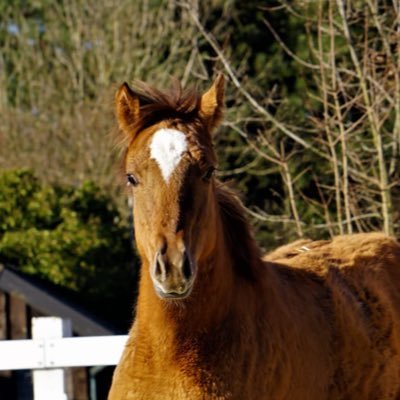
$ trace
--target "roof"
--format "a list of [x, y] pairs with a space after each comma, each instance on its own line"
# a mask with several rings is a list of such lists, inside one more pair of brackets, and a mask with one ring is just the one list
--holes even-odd
[[41, 313], [51, 316], [55, 316], [71, 320], [73, 331], [81, 336], [90, 336], [113, 335], [119, 333], [117, 330], [100, 321], [78, 305], [60, 296], [60, 292], [55, 285], [49, 285], [40, 280], [0, 264], [0, 291], [16, 294], [24, 298], [25, 302], [33, 308]]

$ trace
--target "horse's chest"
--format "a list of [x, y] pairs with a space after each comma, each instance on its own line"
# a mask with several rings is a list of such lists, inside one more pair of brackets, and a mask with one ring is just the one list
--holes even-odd
[[[196, 400], [205, 399], [205, 395], [204, 390], [191, 379], [180, 372], [176, 371], [172, 368], [167, 368], [163, 371], [154, 371], [151, 373], [141, 373], [137, 370], [137, 376], [130, 377], [129, 386], [125, 387], [124, 392], [120, 397], [116, 397], [115, 400], [119, 399], [130, 400]], [[225, 400], [227, 397], [209, 395], [206, 399], [213, 400]]]
[[226, 381], [221, 379], [217, 379], [216, 375], [204, 366], [196, 363], [192, 360], [188, 361], [166, 358], [154, 357], [154, 352], [152, 357], [126, 357], [120, 364], [114, 378], [113, 387], [113, 396], [110, 396], [110, 400], [202, 400], [223, 400], [241, 398], [233, 396], [229, 390], [225, 390]]

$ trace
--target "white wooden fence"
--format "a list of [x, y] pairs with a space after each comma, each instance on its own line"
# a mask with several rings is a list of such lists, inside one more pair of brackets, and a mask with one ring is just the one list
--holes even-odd
[[65, 390], [65, 374], [63, 368], [83, 366], [96, 366], [117, 365], [127, 339], [126, 335], [114, 336], [71, 337], [72, 331], [69, 320], [53, 317], [32, 318], [32, 340], [6, 340], [0, 341], [0, 370], [8, 370], [29, 369], [33, 370], [33, 391], [35, 400], [68, 400]]

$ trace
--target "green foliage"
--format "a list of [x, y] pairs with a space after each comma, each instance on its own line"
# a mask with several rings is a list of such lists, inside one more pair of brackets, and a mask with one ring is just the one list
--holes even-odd
[[96, 311], [118, 323], [118, 319], [128, 319], [134, 283], [133, 266], [133, 255], [129, 235], [129, 229], [110, 200], [93, 183], [87, 182], [78, 188], [49, 186], [42, 183], [29, 170], [5, 171], [0, 174], [0, 262], [14, 266], [24, 272], [38, 276], [72, 291]]

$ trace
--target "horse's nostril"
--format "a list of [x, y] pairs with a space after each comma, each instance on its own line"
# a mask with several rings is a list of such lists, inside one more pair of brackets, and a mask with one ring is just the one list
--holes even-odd
[[159, 253], [156, 259], [154, 273], [155, 278], [161, 282], [165, 281], [166, 277], [166, 271], [165, 264], [160, 255]]
[[167, 251], [167, 243], [168, 242], [164, 241], [160, 249], [160, 251], [161, 255], [165, 255]]
[[191, 278], [192, 274], [192, 267], [188, 255], [187, 257], [187, 253], [185, 251], [183, 261], [182, 270], [184, 277], [188, 280]]

